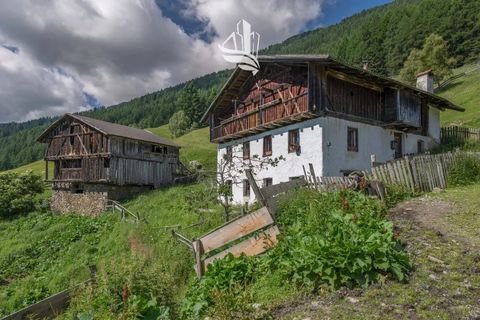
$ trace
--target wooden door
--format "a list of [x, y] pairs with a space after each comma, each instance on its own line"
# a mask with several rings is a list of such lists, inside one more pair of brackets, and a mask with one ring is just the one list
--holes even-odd
[[401, 158], [403, 154], [402, 135], [402, 133], [394, 133], [395, 158]]

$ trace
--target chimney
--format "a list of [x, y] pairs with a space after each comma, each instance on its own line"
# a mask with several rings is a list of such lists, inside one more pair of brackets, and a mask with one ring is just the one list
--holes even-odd
[[425, 91], [432, 93], [434, 92], [433, 81], [433, 73], [431, 69], [417, 74], [416, 76], [417, 78], [416, 87]]

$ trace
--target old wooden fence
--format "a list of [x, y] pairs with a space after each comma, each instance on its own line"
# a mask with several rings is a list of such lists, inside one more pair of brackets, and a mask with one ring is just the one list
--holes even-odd
[[402, 185], [414, 192], [418, 191], [425, 192], [429, 192], [436, 188], [446, 188], [448, 181], [448, 169], [454, 164], [457, 154], [453, 153], [444, 153], [446, 154], [426, 155], [422, 155], [403, 158], [374, 167], [370, 170], [364, 171], [363, 172], [367, 180], [377, 180], [389, 184]]
[[91, 283], [95, 281], [96, 267], [93, 265], [88, 268], [90, 268], [91, 278], [75, 286], [55, 294], [27, 307], [9, 315], [0, 320], [13, 320], [36, 319], [54, 319], [66, 309], [70, 302], [72, 294], [76, 290], [84, 285]]
[[454, 140], [461, 141], [471, 140], [476, 141], [480, 141], [480, 129], [476, 128], [470, 128], [455, 126], [448, 127], [441, 127], [441, 137], [442, 141], [446, 141], [454, 139]]
[[276, 224], [276, 198], [280, 194], [297, 187], [306, 186], [307, 182], [303, 178], [262, 188], [259, 188], [255, 180], [251, 171], [247, 170], [247, 177], [258, 201], [263, 207], [253, 212], [237, 218], [224, 224], [202, 236], [191, 240], [172, 229], [173, 236], [192, 250], [195, 260], [195, 271], [200, 278], [205, 272], [207, 267], [216, 260], [224, 257], [230, 253], [237, 257], [243, 253], [248, 256], [261, 254], [273, 246], [277, 244], [277, 237], [280, 232]]

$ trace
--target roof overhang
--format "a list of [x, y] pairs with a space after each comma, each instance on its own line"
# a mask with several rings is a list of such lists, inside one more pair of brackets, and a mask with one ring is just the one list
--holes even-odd
[[[311, 63], [318, 64], [332, 68], [343, 73], [361, 78], [368, 82], [379, 84], [398, 89], [407, 89], [411, 90], [421, 98], [426, 99], [431, 106], [443, 110], [448, 109], [462, 112], [466, 110], [458, 106], [446, 99], [408, 84], [399, 81], [394, 79], [376, 74], [370, 71], [348, 65], [327, 55], [273, 55], [269, 56], [259, 56], [258, 60], [260, 64], [278, 63], [299, 64]], [[245, 71], [237, 67], [233, 72], [202, 117], [200, 122], [205, 123], [210, 113], [230, 103], [237, 95], [242, 85], [251, 75], [250, 71]]]

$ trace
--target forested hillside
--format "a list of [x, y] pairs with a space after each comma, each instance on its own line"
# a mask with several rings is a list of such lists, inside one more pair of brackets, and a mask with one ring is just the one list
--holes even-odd
[[480, 1], [476, 0], [397, 0], [390, 4], [361, 12], [346, 19], [336, 25], [312, 31], [295, 36], [279, 44], [271, 46], [265, 50], [264, 54], [275, 54], [306, 53], [311, 54], [328, 53], [351, 64], [360, 65], [364, 59], [369, 62], [369, 68], [379, 73], [387, 75], [394, 75], [398, 73], [412, 48], [421, 48], [426, 37], [432, 33], [440, 34], [449, 43], [449, 52], [456, 60], [457, 66], [476, 61], [480, 58]]
[[[182, 84], [156, 92], [107, 108], [98, 108], [81, 114], [87, 116], [120, 124], [142, 128], [157, 127], [166, 123], [175, 111], [186, 107], [182, 105], [186, 99], [182, 99], [183, 89], [187, 83]], [[12, 123], [0, 124], [0, 170], [6, 170], [30, 163], [43, 157], [44, 145], [37, 143], [36, 139], [47, 126], [57, 118], [43, 118], [22, 123]], [[226, 70], [201, 77], [189, 82], [196, 90], [200, 99], [194, 107], [199, 109], [200, 113], [205, 111], [208, 105], [215, 95], [218, 89], [229, 76], [230, 71]]]
[[[421, 48], [427, 36], [433, 33], [439, 34], [447, 41], [450, 55], [455, 58], [457, 67], [480, 59], [480, 0], [397, 0], [392, 3], [362, 12], [344, 20], [339, 24], [301, 34], [263, 50], [262, 54], [327, 53], [352, 64], [359, 65], [367, 59], [370, 69], [382, 74], [397, 75], [412, 48]], [[84, 115], [104, 120], [141, 128], [156, 127], [167, 123], [175, 111], [186, 109], [185, 95], [182, 91], [186, 83], [146, 95], [118, 105], [106, 108], [100, 108], [84, 113]], [[0, 170], [13, 168], [41, 158], [44, 149], [34, 139], [53, 119], [40, 119], [20, 124], [0, 124]], [[191, 80], [192, 85], [196, 90], [197, 103], [193, 106], [184, 113], [192, 112], [192, 107], [197, 115], [204, 111], [231, 71], [226, 70]], [[455, 102], [458, 97], [448, 96]]]

